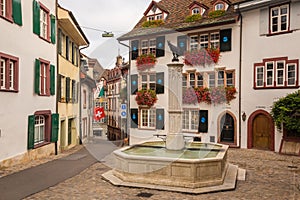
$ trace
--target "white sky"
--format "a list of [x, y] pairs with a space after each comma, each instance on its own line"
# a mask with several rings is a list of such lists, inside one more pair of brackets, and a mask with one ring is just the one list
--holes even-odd
[[[82, 52], [93, 58], [97, 58], [101, 65], [105, 68], [110, 68], [114, 66], [116, 56], [120, 53], [120, 55], [126, 57], [125, 60], [128, 60], [128, 48], [125, 48], [117, 42], [116, 38], [129, 31], [133, 28], [143, 15], [150, 4], [152, 0], [58, 0], [58, 3], [64, 8], [72, 12], [89, 41], [90, 46]], [[82, 27], [87, 27], [104, 31], [113, 32], [115, 36], [114, 38], [102, 38], [101, 36], [103, 32], [89, 29]]]

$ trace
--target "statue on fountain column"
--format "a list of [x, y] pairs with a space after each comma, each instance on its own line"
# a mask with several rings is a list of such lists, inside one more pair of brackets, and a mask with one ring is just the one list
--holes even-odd
[[172, 62], [179, 62], [179, 61], [178, 57], [183, 55], [183, 54], [182, 50], [178, 47], [174, 45], [169, 41], [167, 41], [169, 47], [173, 54]]

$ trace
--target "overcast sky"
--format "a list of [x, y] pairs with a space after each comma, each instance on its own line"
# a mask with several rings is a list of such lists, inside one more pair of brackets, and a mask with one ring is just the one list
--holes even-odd
[[[129, 48], [125, 48], [116, 41], [116, 38], [131, 30], [143, 15], [150, 4], [152, 0], [58, 0], [58, 3], [64, 8], [72, 12], [90, 42], [90, 47], [83, 51], [86, 55], [93, 58], [97, 58], [101, 65], [105, 68], [112, 68], [115, 62], [115, 59], [119, 52], [121, 56], [125, 56], [127, 61], [128, 59], [127, 53]], [[115, 36], [114, 38], [101, 38], [103, 31], [113, 32]], [[97, 29], [98, 31], [91, 29]]]

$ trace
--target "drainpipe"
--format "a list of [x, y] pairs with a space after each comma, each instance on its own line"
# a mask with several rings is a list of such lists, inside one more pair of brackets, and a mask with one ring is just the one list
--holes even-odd
[[125, 44], [118, 40], [118, 43], [128, 48], [129, 50], [129, 59], [128, 66], [129, 64], [127, 79], [127, 84], [126, 82], [127, 89], [127, 130], [128, 143], [129, 145], [130, 126], [130, 122], [131, 118], [129, 117], [128, 116], [130, 116], [130, 99], [131, 89], [130, 85], [131, 81], [130, 73], [131, 63], [130, 46], [126, 44]]
[[242, 116], [240, 115], [242, 115], [241, 110], [241, 98], [242, 100], [241, 95], [242, 90], [241, 87], [242, 82], [241, 80], [242, 74], [241, 76], [242, 65], [241, 67], [242, 63], [242, 30], [243, 20], [241, 12], [239, 10], [240, 20], [240, 44], [239, 61], [239, 148], [241, 148], [241, 130], [242, 132], [241, 125], [241, 120]]
[[[79, 98], [78, 102], [79, 106], [79, 143], [81, 146], [82, 142], [82, 119], [81, 121], [82, 114], [81, 103], [82, 105], [81, 100], [82, 102], [81, 93], [81, 85], [80, 70], [79, 71], [79, 75], [78, 73], [79, 79], [79, 90], [78, 92]], [[81, 48], [79, 48], [79, 55], [80, 57], [81, 50], [82, 50], [89, 47], [89, 42], [87, 45]], [[81, 62], [79, 58], [80, 63], [79, 61], [79, 70], [81, 67]]]
[[[56, 76], [57, 78], [59, 74], [59, 61], [58, 63], [59, 59], [58, 48], [59, 45], [57, 43], [58, 43], [58, 39], [57, 38], [58, 38], [56, 34], [56, 67], [57, 65], [56, 72]], [[55, 1], [55, 5], [56, 21], [56, 33], [57, 33], [58, 33], [58, 27], [57, 29], [58, 19], [58, 0]], [[56, 105], [55, 112], [58, 113], [58, 103], [57, 92], [56, 93]], [[55, 143], [55, 155], [58, 155], [58, 145], [56, 140]], [[59, 87], [58, 89], [57, 84], [58, 81], [56, 77], [56, 87], [58, 92]]]

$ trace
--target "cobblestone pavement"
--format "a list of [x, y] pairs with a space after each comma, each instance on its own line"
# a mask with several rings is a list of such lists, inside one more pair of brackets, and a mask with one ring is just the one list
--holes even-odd
[[136, 200], [144, 199], [159, 200], [194, 200], [203, 199], [207, 200], [224, 199], [236, 200], [245, 199], [249, 199], [296, 200], [300, 199], [300, 157], [283, 155], [268, 151], [239, 149], [230, 149], [228, 153], [228, 161], [239, 166], [239, 167], [247, 170], [246, 175], [246, 181], [238, 181], [236, 189], [231, 191], [204, 194], [196, 195], [138, 188], [118, 187], [114, 186], [101, 178], [102, 174], [111, 169], [103, 163], [99, 162], [93, 165], [78, 175], [67, 180], [55, 186], [26, 198], [27, 200], [44, 199], [68, 199], [117, 200], [121, 199]]

